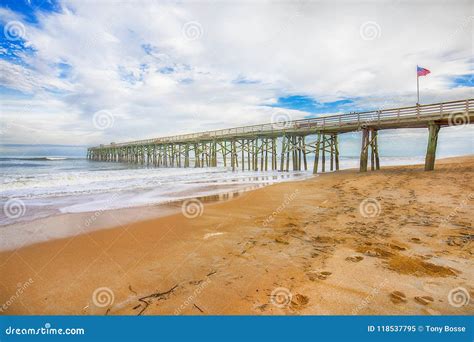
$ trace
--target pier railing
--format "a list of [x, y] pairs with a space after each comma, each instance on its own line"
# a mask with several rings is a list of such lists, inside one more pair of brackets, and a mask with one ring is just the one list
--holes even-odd
[[474, 99], [462, 100], [398, 108], [387, 109], [325, 116], [321, 117], [262, 124], [186, 134], [134, 141], [97, 146], [96, 148], [118, 147], [122, 146], [141, 145], [183, 142], [198, 140], [210, 140], [224, 138], [231, 136], [241, 136], [251, 134], [264, 134], [307, 131], [316, 131], [335, 130], [350, 126], [357, 126], [373, 124], [380, 124], [388, 122], [399, 122], [422, 121], [434, 119], [442, 119], [446, 116], [457, 112], [461, 113], [464, 112], [468, 113], [474, 110]]

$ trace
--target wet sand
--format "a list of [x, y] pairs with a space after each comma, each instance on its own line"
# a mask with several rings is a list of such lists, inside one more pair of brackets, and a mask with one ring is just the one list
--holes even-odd
[[434, 172], [423, 172], [423, 166], [392, 167], [364, 174], [351, 170], [322, 175], [308, 180], [277, 184], [245, 193], [232, 200], [215, 203], [189, 203], [185, 212], [139, 222], [121, 222], [116, 211], [101, 212], [101, 220], [118, 223], [116, 228], [84, 232], [74, 236], [36, 244], [0, 254], [0, 314], [96, 314], [100, 315], [207, 314], [290, 314], [294, 315], [323, 314], [472, 314], [474, 290], [473, 208], [474, 198], [474, 160], [472, 156], [438, 161]]

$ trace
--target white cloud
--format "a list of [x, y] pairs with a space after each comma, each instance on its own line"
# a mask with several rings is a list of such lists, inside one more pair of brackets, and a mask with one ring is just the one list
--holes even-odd
[[[28, 142], [28, 128], [34, 122], [39, 140], [44, 143], [94, 144], [113, 140], [118, 141], [271, 121], [271, 114], [279, 109], [261, 105], [274, 103], [279, 96], [302, 93], [323, 102], [356, 97], [356, 105], [378, 104], [386, 107], [415, 103], [415, 65], [419, 64], [432, 70], [432, 74], [421, 79], [422, 101], [427, 102], [473, 97], [472, 87], [451, 88], [450, 77], [472, 73], [472, 7], [468, 1], [449, 4], [426, 1], [361, 3], [326, 1], [271, 2], [194, 2], [174, 4], [165, 2], [139, 1], [122, 2], [64, 1], [61, 13], [38, 13], [39, 25], [25, 24], [28, 45], [36, 51], [34, 56], [22, 56], [26, 66], [0, 60], [0, 85], [32, 94], [31, 98], [10, 98], [19, 107], [33, 101], [40, 107], [33, 121], [16, 116], [11, 106], [2, 106], [2, 117], [17, 124], [17, 128], [4, 138], [12, 142]], [[93, 114], [100, 110], [108, 110], [115, 115], [114, 126], [104, 131], [95, 130], [92, 121]], [[374, 21], [380, 29], [372, 41], [361, 38], [361, 24]], [[200, 24], [199, 39], [189, 40], [183, 33], [183, 25], [192, 21]], [[3, 21], [21, 18], [16, 14], [1, 8], [0, 15]], [[259, 82], [244, 84], [232, 82], [240, 78]], [[70, 66], [62, 77], [59, 62]], [[304, 112], [292, 111], [293, 118], [304, 117]]]

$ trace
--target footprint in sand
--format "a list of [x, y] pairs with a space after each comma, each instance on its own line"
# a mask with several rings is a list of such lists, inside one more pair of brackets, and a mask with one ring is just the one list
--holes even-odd
[[320, 272], [318, 278], [322, 280], [324, 280], [328, 278], [332, 273], [333, 272], [324, 271], [322, 272]]
[[305, 296], [301, 294], [297, 294], [292, 297], [291, 306], [291, 307], [296, 309], [301, 307], [302, 306], [306, 305], [309, 301], [309, 297]]
[[388, 245], [391, 246], [389, 247], [395, 250], [402, 251], [406, 250], [406, 248], [398, 245], [396, 244], [392, 244]]
[[268, 304], [261, 304], [263, 305], [256, 306], [256, 310], [257, 309], [261, 312], [267, 311], [265, 310], [268, 308]]
[[286, 245], [290, 244], [289, 243], [289, 242], [280, 237], [276, 237], [278, 238], [275, 238], [275, 242]]
[[324, 271], [323, 272], [317, 273], [317, 278], [321, 280], [326, 280], [332, 273], [333, 272]]
[[413, 298], [416, 299], [414, 300], [423, 305], [427, 305], [433, 302], [434, 302], [434, 298], [430, 296], [417, 296]]
[[391, 301], [395, 304], [403, 303], [407, 302], [406, 296], [403, 292], [399, 291], [393, 291], [390, 295], [390, 297]]
[[318, 279], [321, 280], [325, 280], [333, 273], [331, 272], [326, 271], [320, 272], [316, 272], [312, 271], [314, 272], [307, 273], [308, 278], [312, 281], [314, 281]]
[[347, 257], [345, 260], [353, 262], [359, 262], [364, 259], [362, 256], [350, 256], [352, 257]]
[[381, 254], [379, 252], [372, 250], [367, 250], [365, 253], [365, 255], [372, 257], [379, 257]]

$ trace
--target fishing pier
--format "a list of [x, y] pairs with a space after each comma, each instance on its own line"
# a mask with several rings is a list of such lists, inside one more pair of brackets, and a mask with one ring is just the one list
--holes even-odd
[[213, 167], [222, 166], [245, 170], [261, 171], [274, 170], [283, 171], [309, 169], [307, 155], [314, 154], [313, 173], [339, 170], [339, 160], [341, 153], [337, 139], [342, 134], [361, 131], [360, 172], [368, 171], [370, 161], [370, 170], [378, 170], [380, 166], [378, 143], [378, 132], [382, 130], [408, 128], [426, 128], [428, 136], [425, 163], [425, 171], [434, 170], [439, 130], [443, 127], [474, 123], [474, 99], [464, 100], [364, 112], [333, 115], [307, 119], [286, 121], [186, 134], [90, 147], [87, 151], [87, 158], [91, 160], [112, 162], [131, 163], [159, 167]]

